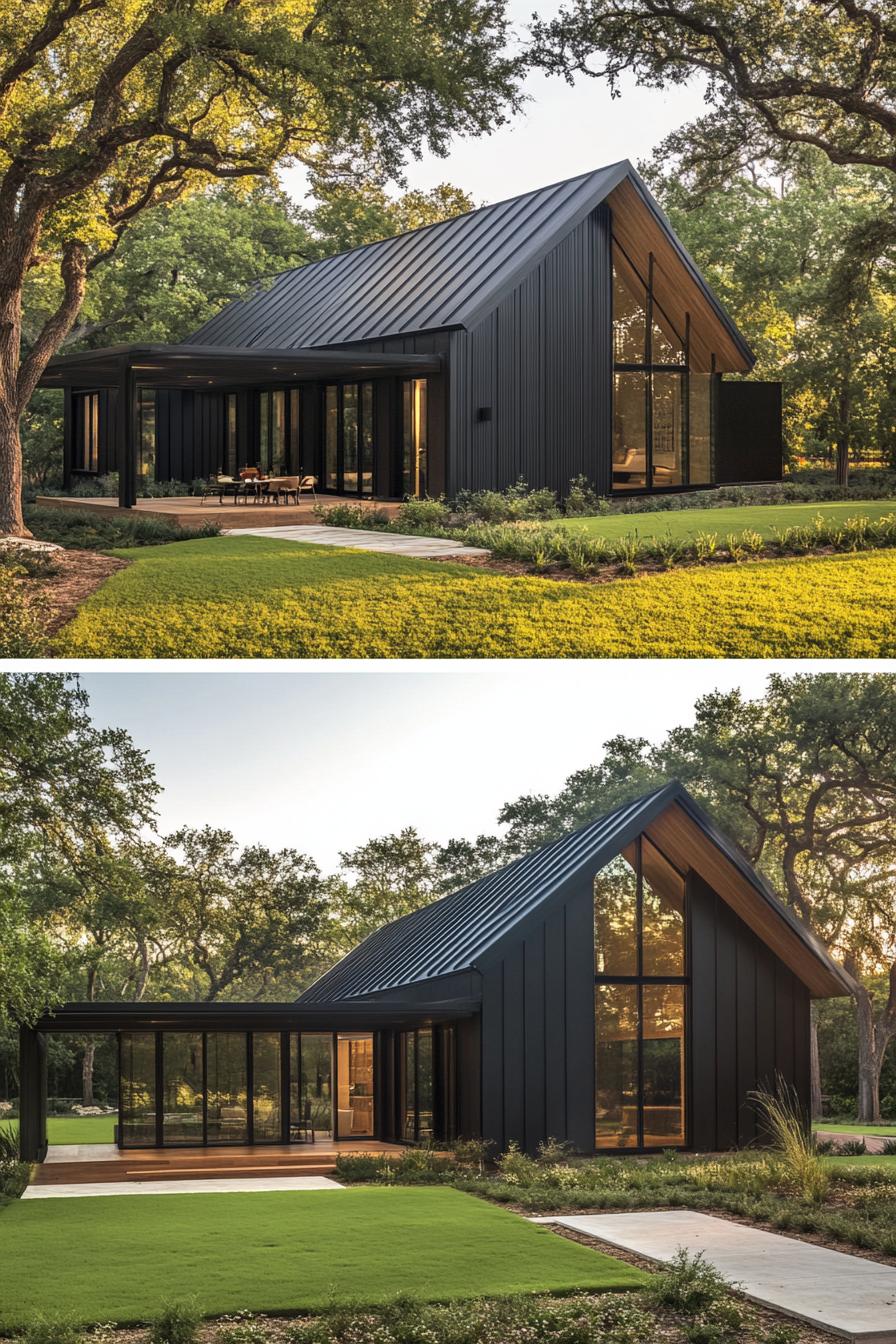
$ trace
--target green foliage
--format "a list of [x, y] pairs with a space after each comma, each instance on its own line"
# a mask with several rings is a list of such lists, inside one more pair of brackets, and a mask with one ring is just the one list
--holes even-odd
[[844, 1140], [838, 1147], [838, 1151], [841, 1156], [864, 1156], [867, 1152], [867, 1146], [863, 1138]]
[[384, 530], [389, 521], [388, 512], [375, 506], [345, 502], [334, 504], [327, 504], [318, 500], [313, 506], [313, 514], [321, 523], [329, 526], [361, 529]]
[[601, 514], [610, 511], [610, 501], [605, 497], [599, 496], [590, 481], [583, 474], [570, 479], [567, 495], [563, 501], [563, 512], [568, 516], [575, 516], [593, 514]]
[[19, 1160], [18, 1126], [2, 1124], [0, 1128], [0, 1199], [12, 1199], [19, 1198], [28, 1184], [29, 1174], [29, 1165]]
[[775, 1091], [761, 1088], [748, 1094], [759, 1112], [763, 1130], [767, 1131], [778, 1154], [782, 1169], [801, 1197], [811, 1203], [820, 1203], [829, 1192], [830, 1174], [816, 1148], [796, 1092], [780, 1075], [776, 1080]]
[[139, 514], [129, 517], [114, 514], [108, 518], [97, 512], [50, 506], [32, 506], [25, 509], [26, 524], [36, 538], [72, 548], [107, 551], [115, 548], [153, 546], [200, 537], [212, 537], [220, 534], [220, 525], [206, 521], [195, 528], [184, 527], [161, 515]]
[[151, 1320], [149, 1332], [149, 1344], [194, 1344], [197, 1338], [202, 1314], [195, 1301], [168, 1304]]
[[131, 565], [115, 574], [82, 605], [73, 621], [56, 638], [56, 647], [64, 656], [115, 657], [712, 657], [881, 657], [893, 653], [893, 553], [770, 561], [727, 569], [691, 567], [639, 579], [585, 586], [532, 577], [509, 577], [478, 567], [304, 545], [273, 538], [223, 537], [130, 552]]
[[728, 1285], [718, 1271], [704, 1259], [702, 1253], [692, 1256], [683, 1249], [679, 1249], [666, 1268], [651, 1275], [646, 1295], [657, 1305], [668, 1308], [687, 1316], [698, 1316], [721, 1301], [728, 1294]]
[[600, 1297], [576, 1295], [563, 1299], [526, 1295], [494, 1300], [476, 1300], [442, 1306], [421, 1306], [419, 1302], [401, 1298], [381, 1309], [365, 1313], [349, 1310], [332, 1312], [294, 1330], [287, 1344], [422, 1344], [522, 1344], [536, 1340], [554, 1344], [593, 1344], [596, 1339], [605, 1344], [649, 1344], [658, 1337], [656, 1322], [635, 1294], [606, 1294]]
[[55, 1315], [46, 1315], [42, 1313], [26, 1327], [21, 1336], [23, 1344], [83, 1344], [82, 1337], [77, 1325], [68, 1318]]
[[31, 590], [27, 581], [29, 576], [25, 564], [11, 563], [7, 552], [0, 563], [0, 658], [27, 658], [40, 657], [46, 652], [47, 642], [45, 631], [46, 607], [39, 594]]
[[462, 189], [444, 183], [428, 191], [408, 191], [396, 198], [390, 197], [379, 183], [351, 181], [314, 175], [310, 184], [315, 204], [301, 216], [310, 233], [310, 259], [315, 260], [462, 214], [475, 208], [476, 203]]
[[394, 522], [394, 531], [415, 533], [419, 532], [430, 535], [447, 527], [451, 516], [449, 507], [443, 498], [435, 499], [406, 499], [397, 511]]

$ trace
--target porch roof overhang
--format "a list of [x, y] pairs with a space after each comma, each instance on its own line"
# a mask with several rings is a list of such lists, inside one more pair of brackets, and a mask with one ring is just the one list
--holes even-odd
[[40, 1017], [33, 1028], [38, 1031], [75, 1032], [149, 1031], [164, 1030], [204, 1031], [219, 1030], [368, 1031], [450, 1021], [471, 1016], [480, 1010], [480, 1001], [468, 998], [413, 1005], [397, 1000], [372, 1003], [340, 1002], [305, 1007], [295, 1003], [95, 1002], [75, 1002], [64, 1004]]
[[299, 349], [270, 349], [184, 345], [141, 344], [114, 346], [53, 357], [39, 382], [43, 388], [81, 387], [88, 388], [119, 387], [123, 376], [130, 374], [134, 382], [155, 387], [194, 388], [280, 385], [304, 379], [331, 378], [365, 379], [391, 375], [421, 376], [439, 371], [443, 365], [439, 354], [372, 353], [311, 348]]

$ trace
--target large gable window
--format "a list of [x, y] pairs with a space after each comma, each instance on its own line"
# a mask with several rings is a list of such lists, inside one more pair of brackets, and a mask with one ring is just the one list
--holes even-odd
[[613, 239], [613, 341], [614, 363], [613, 449], [613, 490], [621, 492], [685, 487], [690, 484], [707, 484], [712, 480], [711, 417], [709, 411], [710, 376], [691, 373], [689, 318], [681, 331], [669, 317], [655, 294], [653, 256], [649, 253], [647, 274], [641, 274], [618, 241]]
[[595, 1146], [599, 1149], [655, 1149], [686, 1144], [685, 1083], [686, 928], [686, 888], [683, 876], [647, 837], [641, 837], [598, 873], [594, 882], [595, 1000]]

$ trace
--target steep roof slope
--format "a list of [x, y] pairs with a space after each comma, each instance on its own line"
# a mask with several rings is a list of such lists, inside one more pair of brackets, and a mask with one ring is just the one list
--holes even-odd
[[298, 1002], [308, 1004], [380, 993], [425, 980], [475, 968], [479, 960], [519, 922], [558, 891], [585, 866], [596, 871], [671, 808], [678, 806], [722, 855], [756, 902], [759, 924], [770, 913], [783, 924], [777, 931], [792, 943], [794, 938], [804, 958], [807, 953], [818, 993], [847, 993], [848, 983], [815, 936], [780, 902], [772, 889], [749, 864], [737, 846], [722, 834], [680, 784], [673, 783], [613, 810], [605, 816], [431, 904], [376, 931], [306, 991]]
[[626, 160], [581, 176], [279, 274], [267, 290], [247, 300], [230, 304], [188, 339], [198, 344], [289, 348], [338, 344], [397, 334], [465, 325], [484, 299], [539, 256], [599, 204], [632, 167]]

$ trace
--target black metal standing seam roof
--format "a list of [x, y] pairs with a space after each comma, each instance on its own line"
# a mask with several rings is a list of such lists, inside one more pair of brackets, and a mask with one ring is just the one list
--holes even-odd
[[720, 831], [680, 783], [673, 782], [625, 805], [451, 894], [376, 931], [313, 984], [296, 1002], [308, 1005], [380, 993], [446, 975], [475, 969], [486, 952], [531, 912], [557, 892], [586, 863], [602, 868], [671, 804], [678, 804], [707, 834], [751, 886], [849, 993], [850, 980], [817, 938], [780, 900], [768, 882], [754, 869], [738, 846]]
[[282, 273], [269, 288], [248, 299], [231, 303], [187, 339], [197, 345], [286, 348], [335, 345], [470, 324], [492, 297], [507, 290], [543, 254], [598, 205], [621, 180], [635, 171], [627, 160], [574, 178]]
[[302, 1005], [375, 993], [474, 968], [478, 959], [516, 924], [561, 887], [586, 861], [601, 866], [609, 860], [682, 790], [673, 783], [618, 808], [603, 817], [429, 905], [377, 930], [316, 982], [297, 1000]]

